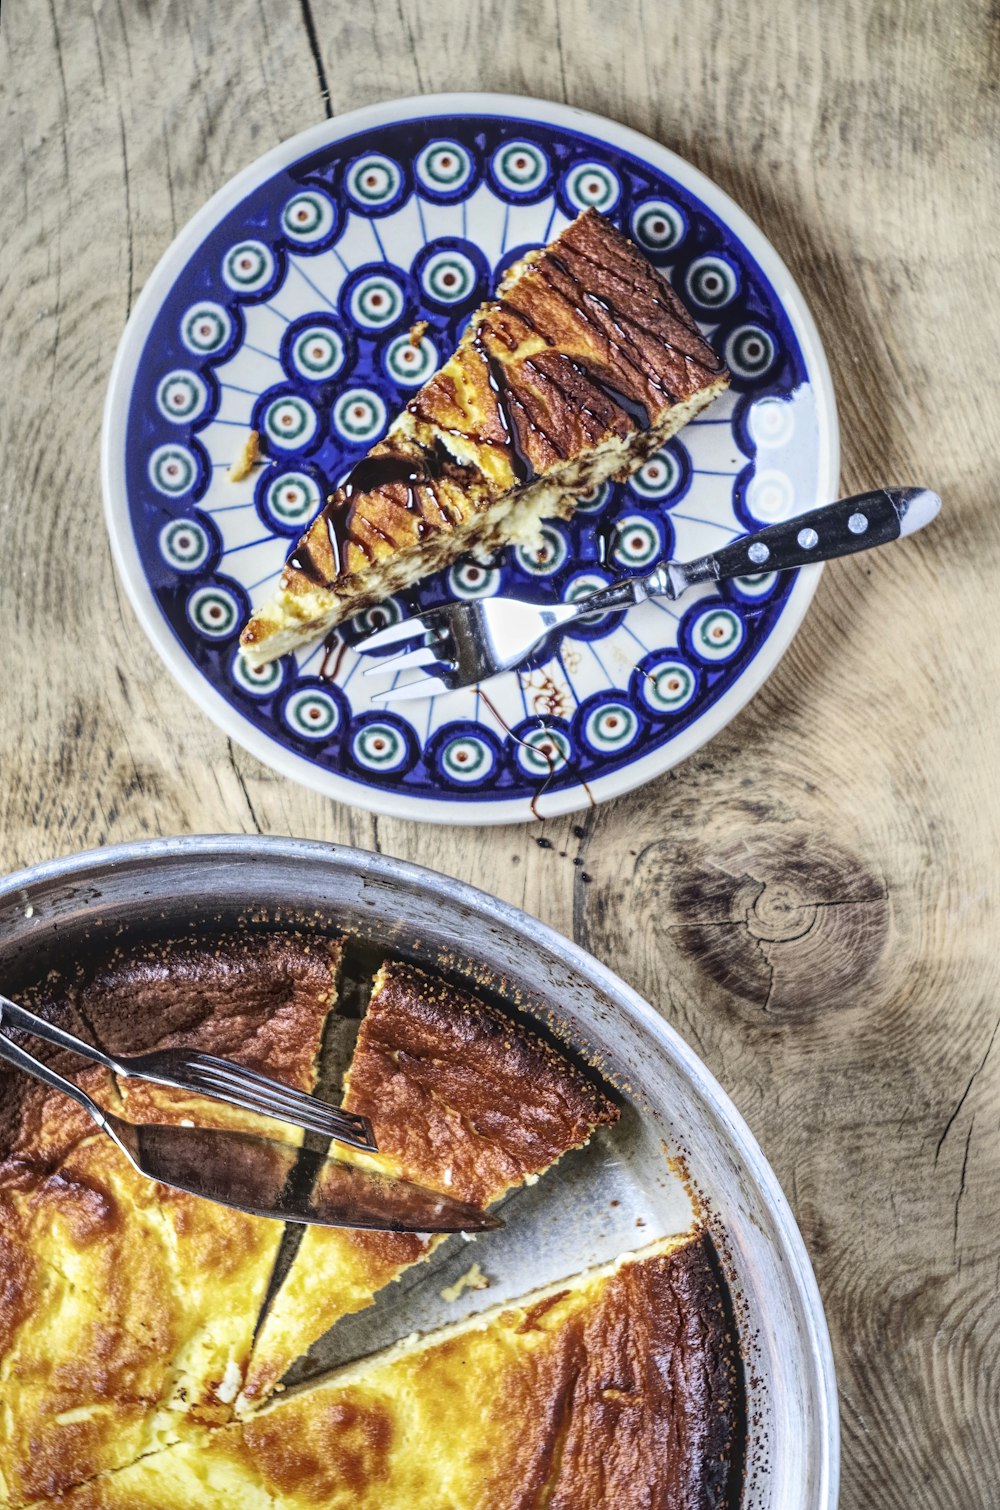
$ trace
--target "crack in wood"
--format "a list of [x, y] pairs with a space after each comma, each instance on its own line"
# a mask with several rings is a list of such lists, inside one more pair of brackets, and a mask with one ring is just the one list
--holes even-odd
[[300, 0], [301, 15], [309, 47], [314, 63], [327, 120], [333, 117], [330, 89], [324, 65], [310, 0]]
[[971, 1091], [973, 1085], [977, 1077], [985, 1066], [1000, 1028], [1000, 1017], [998, 1017], [985, 1052], [981, 1061], [970, 1077], [964, 1091], [947, 1122], [936, 1147], [935, 1158], [934, 1162], [937, 1163], [944, 1143], [952, 1127]]
[[227, 747], [229, 762], [242, 792], [256, 833], [262, 834], [263, 832], [259, 821], [243, 775], [238, 766], [232, 740], [227, 738]]
[[971, 1141], [975, 1120], [975, 1114], [972, 1115], [966, 1140], [960, 1178], [960, 1184], [954, 1207], [953, 1246], [957, 1254], [958, 1246], [959, 1214], [961, 1202], [966, 1190], [966, 1179]]
[[134, 253], [129, 176], [129, 166], [123, 113], [120, 106], [118, 113], [124, 192], [124, 202], [127, 237], [127, 261], [128, 275], [126, 305], [126, 316], [131, 314], [133, 297], [134, 279]]

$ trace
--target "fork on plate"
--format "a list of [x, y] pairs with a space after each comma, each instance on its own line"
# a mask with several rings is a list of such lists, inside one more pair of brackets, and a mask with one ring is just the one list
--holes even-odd
[[[311, 1131], [367, 1151], [378, 1151], [370, 1121], [365, 1117], [338, 1108], [231, 1061], [193, 1049], [171, 1048], [134, 1056], [111, 1056], [0, 995], [0, 1029], [19, 1028], [54, 1046], [66, 1049], [103, 1066], [120, 1079], [135, 1078], [182, 1090], [187, 1090]], [[0, 1058], [9, 1042], [0, 1033]]]
[[738, 538], [721, 550], [688, 562], [664, 561], [644, 575], [619, 580], [572, 602], [547, 605], [500, 597], [448, 603], [373, 633], [354, 647], [363, 656], [415, 642], [412, 648], [382, 658], [363, 674], [367, 677], [421, 669], [426, 675], [374, 695], [381, 704], [428, 698], [476, 684], [521, 665], [542, 641], [589, 617], [628, 608], [649, 598], [677, 599], [692, 586], [768, 571], [797, 569], [811, 563], [870, 549], [915, 532], [936, 517], [942, 503], [938, 495], [923, 487], [879, 489], [839, 501]]

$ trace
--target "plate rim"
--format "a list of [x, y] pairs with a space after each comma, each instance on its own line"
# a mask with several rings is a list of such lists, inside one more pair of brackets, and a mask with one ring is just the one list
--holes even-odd
[[[727, 1091], [672, 1023], [613, 969], [540, 918], [472, 884], [415, 862], [349, 845], [283, 835], [217, 833], [148, 838], [78, 851], [0, 877], [0, 910], [32, 906], [32, 890], [60, 884], [79, 895], [90, 877], [112, 876], [119, 866], [156, 865], [158, 860], [203, 865], [232, 861], [261, 865], [282, 861], [304, 866], [322, 864], [351, 868], [377, 885], [391, 881], [429, 893], [450, 905], [457, 899], [487, 926], [513, 932], [533, 949], [541, 947], [579, 975], [595, 980], [612, 1001], [620, 1002], [645, 1031], [660, 1042], [719, 1122], [773, 1215], [783, 1262], [788, 1265], [802, 1302], [820, 1418], [815, 1498], [809, 1510], [837, 1510], [840, 1473], [839, 1395], [829, 1325], [812, 1262], [790, 1203], [755, 1135]], [[28, 939], [33, 928], [24, 911]]]
[[[104, 515], [116, 571], [148, 641], [183, 692], [232, 740], [272, 770], [325, 796], [380, 816], [463, 826], [490, 826], [539, 819], [529, 797], [459, 800], [385, 791], [338, 771], [327, 771], [251, 724], [200, 672], [163, 617], [143, 568], [130, 516], [125, 476], [128, 406], [144, 347], [164, 296], [174, 282], [176, 259], [190, 256], [211, 228], [259, 182], [307, 155], [357, 132], [414, 118], [469, 114], [539, 122], [584, 132], [652, 164], [690, 188], [746, 245], [771, 283], [801, 347], [817, 399], [820, 484], [817, 506], [836, 499], [840, 472], [839, 421], [830, 367], [813, 316], [786, 264], [754, 221], [700, 169], [644, 134], [601, 115], [561, 103], [505, 93], [449, 92], [388, 99], [331, 117], [274, 146], [226, 181], [175, 235], [149, 274], [120, 337], [109, 377], [101, 427], [101, 479]], [[823, 567], [819, 563], [800, 569], [779, 620], [741, 676], [697, 720], [664, 745], [615, 771], [546, 795], [541, 821], [566, 815], [626, 794], [676, 766], [721, 732], [765, 684], [795, 636], [815, 592]]]

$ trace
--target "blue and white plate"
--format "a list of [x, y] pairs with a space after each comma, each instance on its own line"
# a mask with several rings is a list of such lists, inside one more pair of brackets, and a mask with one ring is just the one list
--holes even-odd
[[[130, 319], [112, 373], [102, 439], [106, 514], [118, 568], [145, 630], [173, 674], [226, 733], [275, 769], [342, 801], [387, 814], [437, 821], [495, 823], [566, 813], [626, 791], [673, 766], [722, 728], [766, 679], [799, 626], [821, 570], [755, 576], [695, 592], [677, 605], [648, 603], [581, 628], [545, 666], [390, 713], [374, 706], [353, 645], [376, 626], [447, 598], [503, 593], [549, 599], [570, 597], [667, 556], [694, 557], [742, 533], [834, 499], [838, 481], [838, 430], [830, 376], [817, 332], [797, 287], [763, 235], [713, 183], [661, 146], [608, 120], [549, 103], [505, 96], [451, 95], [383, 103], [327, 122], [278, 147], [235, 178], [185, 228], [154, 271]], [[251, 672], [237, 654], [241, 623], [273, 591], [286, 556], [326, 496], [455, 345], [468, 317], [512, 261], [556, 235], [581, 209], [593, 205], [629, 234], [667, 275], [731, 369], [733, 388], [623, 484], [608, 484], [582, 502], [572, 524], [549, 523], [540, 557], [510, 548], [487, 567], [468, 560], [351, 621], [328, 643]], [[226, 473], [253, 427], [268, 461], [238, 485]], [[428, 322], [418, 347], [406, 337], [415, 320]]]

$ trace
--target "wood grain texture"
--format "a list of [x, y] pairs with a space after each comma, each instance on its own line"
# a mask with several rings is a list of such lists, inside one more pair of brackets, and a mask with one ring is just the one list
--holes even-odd
[[[998, 918], [1000, 671], [996, 241], [1000, 192], [1000, 25], [995, 5], [968, 0], [673, 5], [636, 0], [498, 6], [467, 0], [296, 0], [280, 8], [260, 0], [6, 0], [0, 29], [4, 106], [0, 431], [3, 684], [0, 726], [0, 862], [4, 870], [71, 850], [148, 834], [243, 830], [318, 836], [413, 858], [501, 894], [589, 946], [665, 1012], [735, 1096], [789, 1191], [826, 1298], [842, 1391], [845, 1507], [986, 1510], [1000, 1499], [1000, 960]], [[174, 231], [235, 171], [279, 140], [333, 112], [397, 94], [479, 87], [549, 96], [603, 112], [662, 140], [710, 174], [763, 226], [805, 289], [830, 355], [843, 419], [845, 492], [883, 481], [930, 483], [946, 498], [943, 520], [910, 543], [828, 568], [803, 630], [764, 692], [711, 746], [644, 791], [575, 819], [495, 831], [431, 830], [342, 808], [276, 777], [222, 737], [162, 672], [114, 581], [100, 507], [97, 434], [107, 373], [130, 305]]]

